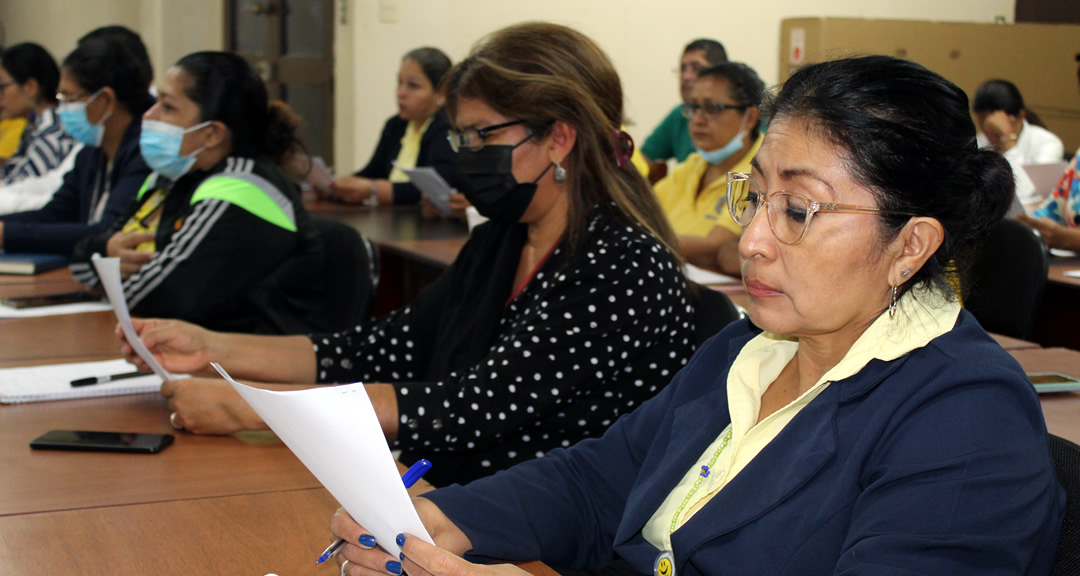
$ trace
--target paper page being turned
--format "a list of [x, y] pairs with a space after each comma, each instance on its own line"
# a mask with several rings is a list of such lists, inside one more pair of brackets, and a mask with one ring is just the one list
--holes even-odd
[[94, 253], [92, 260], [100, 280], [128, 342], [139, 357], [164, 381], [173, 380], [178, 377], [163, 368], [146, 347], [136, 333], [132, 324], [128, 307], [123, 290], [119, 258], [112, 257], [106, 258]]
[[329, 386], [293, 391], [272, 391], [252, 387], [236, 382], [216, 362], [212, 364], [356, 521], [371, 533], [382, 548], [396, 557], [401, 553], [395, 541], [397, 534], [408, 533], [432, 542], [411, 502], [363, 384]]

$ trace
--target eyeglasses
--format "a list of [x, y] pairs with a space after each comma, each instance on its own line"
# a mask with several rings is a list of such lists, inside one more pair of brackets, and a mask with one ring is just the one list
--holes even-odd
[[862, 214], [887, 214], [909, 216], [917, 216], [913, 213], [889, 211], [843, 204], [817, 202], [797, 194], [781, 191], [765, 194], [753, 180], [749, 173], [728, 173], [727, 190], [727, 200], [729, 212], [737, 223], [744, 228], [751, 224], [762, 202], [766, 204], [770, 228], [777, 239], [786, 244], [793, 245], [802, 241], [815, 214], [828, 212]]
[[729, 109], [744, 112], [750, 106], [707, 102], [702, 104], [690, 103], [684, 103], [681, 107], [682, 116], [687, 119], [692, 119], [698, 111], [703, 111], [706, 118], [711, 119], [717, 119], [724, 111]]
[[[91, 93], [87, 92], [83, 92], [77, 95], [66, 95], [61, 92], [57, 92], [55, 96], [56, 96], [56, 100], [60, 103], [69, 102], [74, 102], [82, 99], [88, 97], [86, 96], [91, 96]], [[97, 93], [92, 94], [96, 96]]]
[[469, 129], [459, 132], [451, 129], [448, 133], [448, 138], [451, 148], [455, 153], [459, 152], [461, 148], [467, 148], [473, 151], [477, 151], [483, 148], [485, 140], [490, 137], [493, 131], [525, 123], [524, 119], [493, 125], [478, 129]]

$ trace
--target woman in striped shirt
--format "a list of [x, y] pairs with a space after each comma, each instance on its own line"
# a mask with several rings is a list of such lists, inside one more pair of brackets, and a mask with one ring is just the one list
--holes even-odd
[[[7, 186], [27, 179], [40, 177], [59, 166], [72, 149], [74, 142], [58, 122], [56, 111], [56, 95], [59, 78], [59, 70], [52, 56], [41, 46], [30, 42], [9, 47], [0, 54], [0, 118], [26, 118], [27, 122], [17, 152], [0, 169], [0, 186]], [[44, 204], [56, 187], [54, 186], [41, 196], [38, 205], [21, 209], [32, 209]]]

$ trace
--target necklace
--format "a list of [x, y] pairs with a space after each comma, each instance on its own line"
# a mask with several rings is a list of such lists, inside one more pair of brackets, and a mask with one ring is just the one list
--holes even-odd
[[701, 470], [692, 487], [674, 514], [671, 521], [669, 533], [673, 533], [677, 528], [678, 520], [681, 514], [706, 477], [709, 475], [711, 470], [721, 453], [725, 449], [732, 437], [732, 428], [730, 424], [721, 444], [716, 450], [707, 465], [702, 465]]

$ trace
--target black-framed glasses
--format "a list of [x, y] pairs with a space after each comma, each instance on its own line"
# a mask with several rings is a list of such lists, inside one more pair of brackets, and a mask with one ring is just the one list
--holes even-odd
[[687, 119], [692, 119], [698, 111], [703, 111], [706, 118], [715, 119], [726, 110], [732, 109], [743, 112], [750, 107], [746, 105], [741, 105], [727, 104], [712, 102], [698, 103], [684, 103], [681, 107], [682, 116]]
[[483, 148], [485, 142], [490, 136], [493, 131], [525, 123], [525, 120], [515, 120], [509, 122], [493, 125], [478, 129], [472, 128], [460, 132], [453, 130], [448, 131], [448, 138], [451, 148], [455, 153], [459, 152], [461, 148], [467, 148], [473, 151], [477, 151]]
[[813, 201], [803, 196], [781, 190], [767, 194], [753, 181], [749, 173], [727, 173], [727, 200], [729, 212], [737, 223], [744, 228], [750, 225], [763, 202], [766, 206], [770, 228], [777, 239], [785, 244], [794, 245], [802, 241], [815, 214], [820, 213], [885, 214], [909, 216], [917, 216], [913, 213], [889, 211], [851, 205]]

